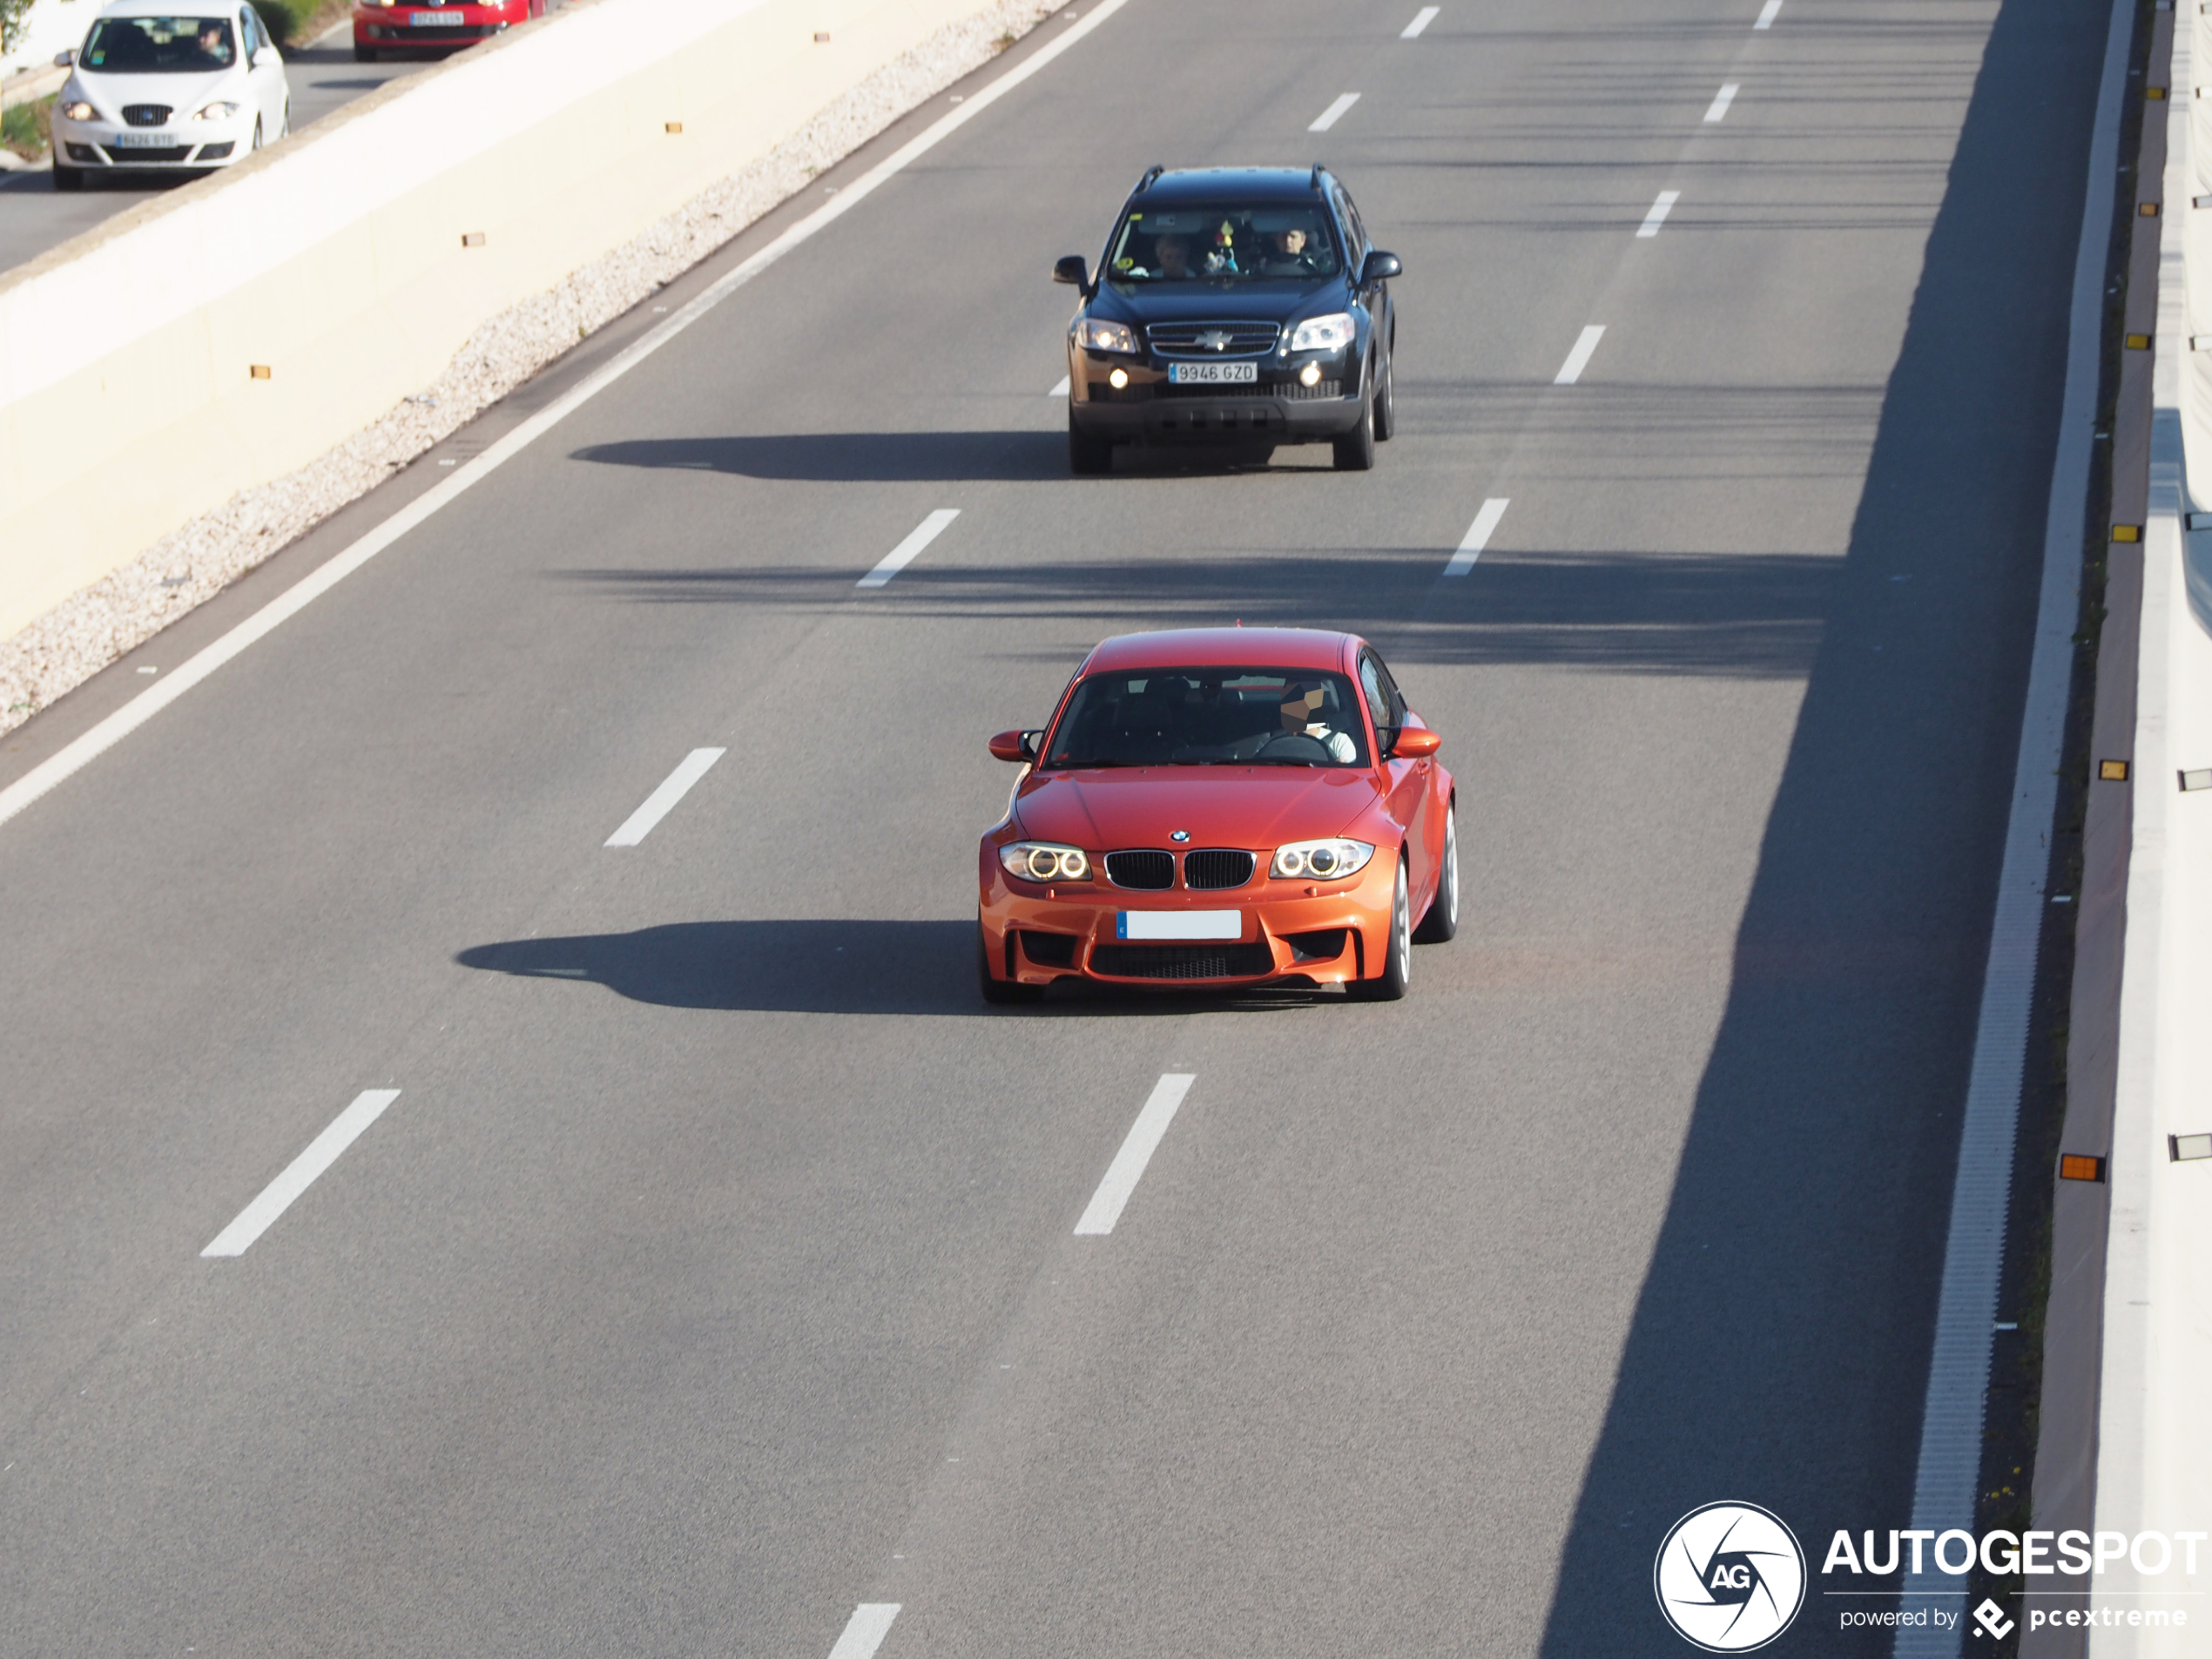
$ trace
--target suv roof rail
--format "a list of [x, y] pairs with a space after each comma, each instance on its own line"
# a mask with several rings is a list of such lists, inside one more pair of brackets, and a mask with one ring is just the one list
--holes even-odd
[[1131, 193], [1141, 193], [1166, 172], [1163, 164], [1152, 164], [1142, 176]]
[[1321, 188], [1325, 168], [1322, 163], [1316, 161], [1312, 165], [1309, 186], [1317, 190]]

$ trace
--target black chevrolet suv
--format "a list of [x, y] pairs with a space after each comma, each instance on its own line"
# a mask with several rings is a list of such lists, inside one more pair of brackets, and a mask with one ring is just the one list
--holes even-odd
[[1053, 275], [1083, 293], [1069, 334], [1069, 465], [1077, 475], [1109, 472], [1116, 442], [1235, 444], [1261, 449], [1285, 443], [1332, 442], [1339, 469], [1372, 468], [1377, 442], [1392, 436], [1394, 312], [1386, 281], [1402, 270], [1398, 257], [1373, 247], [1347, 192], [1325, 169], [1216, 169], [1170, 172], [1152, 166], [1126, 200], [1095, 276], [1079, 254], [1059, 259]]

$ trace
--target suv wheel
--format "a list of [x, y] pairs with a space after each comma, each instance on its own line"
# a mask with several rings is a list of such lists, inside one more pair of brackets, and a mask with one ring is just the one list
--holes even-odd
[[1376, 448], [1376, 389], [1371, 372], [1369, 392], [1362, 405], [1359, 423], [1354, 429], [1333, 441], [1333, 462], [1337, 470], [1369, 470], [1374, 466]]
[[1100, 475], [1111, 471], [1113, 446], [1109, 440], [1085, 433], [1076, 424], [1071, 413], [1069, 428], [1069, 455], [1070, 472], [1077, 475]]
[[1379, 377], [1376, 389], [1373, 414], [1374, 437], [1378, 442], [1389, 441], [1395, 433], [1394, 403], [1394, 368], [1393, 357], [1386, 354], [1382, 360]]

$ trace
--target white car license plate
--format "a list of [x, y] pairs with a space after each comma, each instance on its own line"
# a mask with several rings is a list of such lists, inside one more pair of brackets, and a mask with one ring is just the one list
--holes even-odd
[[463, 17], [457, 11], [414, 11], [409, 14], [408, 21], [411, 27], [423, 27], [461, 26], [464, 21]]
[[1251, 362], [1179, 362], [1170, 365], [1169, 376], [1171, 382], [1181, 384], [1220, 384], [1256, 382], [1257, 365]]
[[1241, 911], [1232, 910], [1172, 910], [1123, 911], [1117, 913], [1117, 939], [1146, 941], [1241, 941], [1244, 928]]
[[175, 148], [179, 142], [174, 134], [164, 132], [134, 131], [118, 134], [105, 141], [110, 149], [133, 148]]

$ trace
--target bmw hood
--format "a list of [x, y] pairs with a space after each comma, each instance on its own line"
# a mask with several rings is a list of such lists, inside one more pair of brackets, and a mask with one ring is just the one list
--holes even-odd
[[[1060, 842], [1101, 853], [1123, 847], [1227, 846], [1262, 851], [1287, 841], [1333, 836], [1346, 833], [1379, 799], [1376, 778], [1364, 768], [1202, 766], [1037, 773], [1022, 779], [1014, 815], [1024, 838]], [[1170, 840], [1178, 829], [1189, 833], [1187, 843]]]

